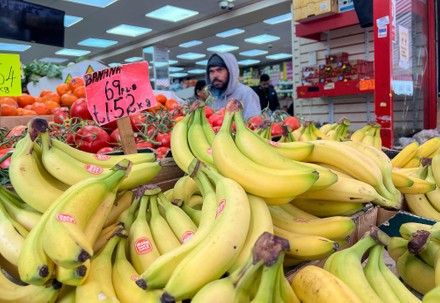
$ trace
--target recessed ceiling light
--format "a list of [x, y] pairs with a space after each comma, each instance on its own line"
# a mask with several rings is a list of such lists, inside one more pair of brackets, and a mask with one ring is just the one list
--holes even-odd
[[169, 76], [175, 78], [179, 78], [184, 77], [188, 75], [187, 73], [173, 73], [169, 74]]
[[205, 65], [206, 66], [208, 62], [208, 60], [203, 60], [195, 62], [196, 65]]
[[55, 58], [45, 57], [38, 60], [38, 61], [42, 62], [57, 63], [61, 63], [66, 61], [69, 59], [59, 58]]
[[169, 65], [172, 65], [178, 63], [178, 61], [176, 60], [170, 60], [168, 61]]
[[127, 25], [126, 24], [122, 24], [118, 26], [117, 26], [106, 31], [107, 33], [121, 35], [133, 37], [135, 37], [149, 32], [153, 29], [143, 27]]
[[193, 69], [186, 71], [191, 74], [202, 74], [206, 73], [206, 70], [204, 69]]
[[263, 55], [268, 53], [268, 51], [262, 50], [255, 49], [251, 50], [238, 53], [243, 56], [250, 56], [250, 57]]
[[108, 66], [110, 67], [114, 67], [122, 65], [120, 64], [122, 63], [118, 63], [114, 62], [116, 63], [109, 63]]
[[260, 63], [260, 60], [248, 59], [246, 60], [244, 60], [238, 61], [239, 66], [240, 65], [250, 65]]
[[104, 8], [119, 0], [63, 0], [65, 1], [72, 2], [85, 5], [97, 7]]
[[274, 54], [266, 56], [267, 59], [279, 60], [282, 59], [291, 58], [292, 56], [292, 54], [286, 53], [276, 53], [278, 54]]
[[148, 17], [158, 19], [171, 22], [178, 22], [187, 18], [189, 18], [198, 14], [199, 12], [182, 8], [177, 7], [175, 6], [167, 5], [148, 13], [144, 16]]
[[25, 51], [31, 47], [31, 45], [23, 44], [2, 43], [0, 43], [0, 44], [0, 50], [5, 51], [16, 51], [21, 52]]
[[292, 15], [291, 13], [287, 13], [282, 15], [281, 15], [271, 18], [263, 20], [264, 23], [272, 25], [292, 20]]
[[281, 37], [265, 34], [261, 35], [251, 37], [244, 39], [245, 42], [257, 44], [262, 44], [267, 43], [281, 39], [279, 38]]
[[154, 50], [153, 46], [149, 46], [144, 48], [143, 47], [143, 52], [146, 53], [153, 54]]
[[75, 24], [79, 22], [84, 19], [81, 17], [73, 16], [69, 15], [65, 15], [64, 18], [64, 26], [67, 27], [73, 26]]
[[69, 49], [65, 48], [66, 49], [62, 49], [54, 53], [58, 55], [73, 56], [77, 57], [84, 56], [90, 53], [90, 51], [86, 50]]
[[170, 65], [167, 63], [169, 62], [152, 62], [152, 65], [153, 63], [155, 67], [162, 67]]
[[224, 38], [240, 34], [245, 32], [245, 30], [237, 28], [222, 32], [216, 34], [217, 37]]
[[89, 38], [79, 42], [78, 41], [78, 45], [85, 46], [94, 47], [105, 48], [114, 45], [118, 43], [118, 41], [112, 40], [101, 39], [95, 38]]
[[184, 68], [182, 67], [169, 67], [169, 71], [172, 72], [178, 72], [184, 70]]
[[208, 51], [215, 52], [228, 52], [233, 51], [239, 49], [239, 47], [238, 46], [223, 44], [219, 45], [218, 45], [207, 48]]
[[175, 56], [180, 59], [193, 60], [201, 58], [206, 57], [206, 55], [201, 53], [197, 53], [187, 52], [189, 53], [185, 53]]
[[132, 62], [142, 61], [143, 59], [143, 57], [131, 57], [126, 59], [123, 61], [131, 63]]
[[197, 40], [193, 40], [191, 41], [180, 44], [179, 43], [179, 47], [186, 48], [187, 48], [198, 45], [202, 44], [204, 42]]

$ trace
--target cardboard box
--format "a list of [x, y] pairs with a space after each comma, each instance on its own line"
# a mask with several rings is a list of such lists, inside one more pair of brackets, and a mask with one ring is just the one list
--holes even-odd
[[414, 222], [432, 225], [437, 222], [434, 220], [415, 215], [409, 212], [401, 210], [397, 212], [386, 221], [379, 226], [379, 228], [391, 237], [399, 237], [401, 236], [399, 232], [400, 227], [403, 223], [410, 222]]
[[185, 174], [177, 165], [173, 158], [171, 157], [166, 157], [159, 160], [160, 165], [161, 164], [162, 168], [158, 175], [149, 182], [151, 184], [167, 184], [166, 182], [171, 180], [175, 180], [181, 177]]
[[338, 1], [336, 0], [309, 1], [303, 0], [293, 0], [294, 12], [293, 10], [294, 21], [303, 21], [301, 22], [309, 21], [328, 16], [338, 13]]
[[27, 125], [27, 124], [31, 119], [36, 117], [44, 119], [48, 121], [49, 122], [53, 121], [53, 115], [40, 115], [36, 116], [0, 116], [0, 127], [8, 129], [12, 129], [14, 126], [23, 125]]

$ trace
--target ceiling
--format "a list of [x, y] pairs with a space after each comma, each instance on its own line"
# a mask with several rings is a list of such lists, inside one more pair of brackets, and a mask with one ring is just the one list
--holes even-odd
[[[234, 0], [235, 7], [231, 10], [219, 8], [218, 0], [189, 0], [185, 1], [177, 0], [164, 0], [160, 1], [146, 0], [119, 0], [105, 8], [98, 8], [61, 0], [27, 0], [30, 2], [62, 10], [68, 15], [83, 17], [83, 20], [65, 30], [65, 48], [89, 50], [88, 58], [98, 60], [105, 64], [116, 63], [124, 63], [125, 59], [135, 56], [142, 56], [142, 49], [152, 44], [169, 49], [169, 60], [179, 60], [174, 66], [186, 69], [205, 68], [194, 63], [209, 58], [210, 52], [206, 49], [214, 45], [221, 44], [237, 45], [239, 49], [231, 52], [236, 55], [238, 60], [253, 59], [261, 60], [258, 65], [272, 64], [277, 61], [266, 59], [267, 55], [278, 53], [292, 53], [291, 22], [283, 22], [275, 25], [263, 24], [263, 20], [291, 12], [291, 0]], [[197, 15], [179, 22], [170, 22], [146, 17], [145, 14], [165, 5], [171, 5], [198, 11]], [[25, 65], [33, 60], [46, 57], [67, 59], [66, 63], [78, 59], [75, 57], [61, 56], [54, 53], [62, 48], [40, 44], [30, 43], [32, 48], [20, 53], [21, 60]], [[137, 37], [128, 37], [106, 33], [107, 30], [122, 23], [151, 28], [150, 32]], [[81, 46], [77, 43], [87, 38], [95, 38], [117, 40], [118, 43], [105, 49], [101, 48]], [[243, 39], [262, 34], [267, 34], [279, 36], [279, 40], [264, 44], [250, 44]], [[234, 28], [240, 28], [246, 31], [241, 34], [226, 38], [215, 37], [216, 33]], [[195, 60], [184, 60], [175, 57], [186, 52], [205, 53], [206, 57]], [[254, 57], [243, 56], [238, 53], [254, 49], [267, 50], [267, 54]], [[188, 48], [182, 48], [177, 45], [192, 40], [201, 40], [202, 44]], [[21, 44], [30, 44], [25, 42], [0, 38], [0, 42], [5, 42]]]

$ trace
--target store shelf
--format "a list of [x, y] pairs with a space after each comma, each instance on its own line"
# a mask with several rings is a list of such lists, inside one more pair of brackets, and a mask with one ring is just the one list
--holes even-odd
[[357, 24], [359, 24], [359, 20], [355, 10], [349, 10], [349, 11], [341, 13], [322, 18], [296, 24], [295, 25], [295, 36], [300, 37], [307, 38], [316, 40], [320, 40], [320, 34], [327, 31], [345, 27]]
[[344, 82], [343, 81], [323, 84], [319, 84], [312, 86], [299, 86], [296, 88], [297, 94], [297, 98], [313, 98], [328, 97], [337, 96], [352, 95], [374, 93], [374, 80], [352, 80]]

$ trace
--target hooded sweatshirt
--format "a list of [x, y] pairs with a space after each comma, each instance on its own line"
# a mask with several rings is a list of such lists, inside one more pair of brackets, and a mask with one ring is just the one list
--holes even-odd
[[[218, 55], [224, 62], [229, 73], [229, 79], [227, 88], [223, 94], [217, 89], [211, 86], [211, 92], [214, 98], [214, 102], [210, 105], [214, 110], [218, 110], [226, 106], [229, 100], [232, 98], [242, 101], [244, 107], [243, 112], [243, 118], [248, 119], [253, 116], [260, 115], [261, 111], [260, 103], [258, 95], [254, 91], [253, 89], [239, 82], [239, 70], [237, 61], [234, 55], [227, 53], [218, 53], [211, 56]], [[212, 84], [209, 78], [209, 68], [208, 66], [206, 76], [208, 85]]]

